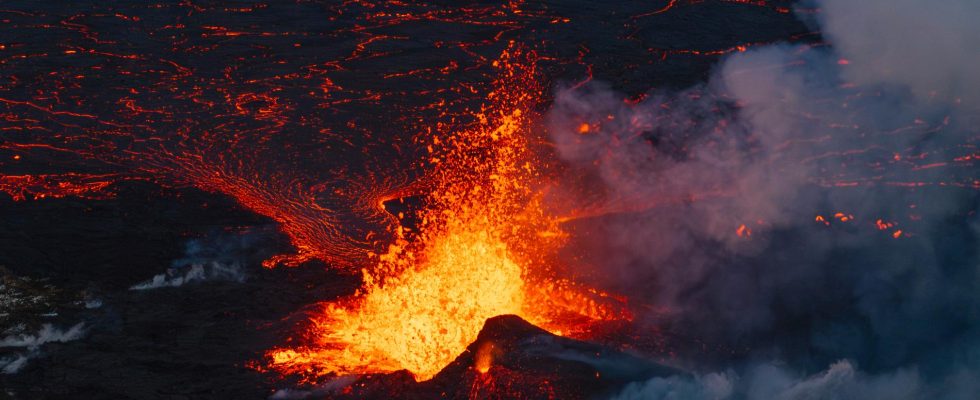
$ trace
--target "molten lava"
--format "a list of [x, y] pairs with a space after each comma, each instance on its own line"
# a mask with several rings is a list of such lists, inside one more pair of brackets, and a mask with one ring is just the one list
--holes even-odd
[[275, 363], [290, 369], [312, 366], [329, 372], [350, 373], [383, 372], [407, 369], [423, 380], [429, 378], [454, 359], [474, 339], [487, 318], [503, 314], [525, 314], [524, 284], [521, 267], [508, 258], [506, 246], [493, 238], [488, 230], [454, 232], [427, 245], [426, 263], [379, 284], [369, 273], [365, 275], [366, 285], [363, 296], [348, 304], [326, 306], [322, 315], [317, 317], [316, 329], [322, 332], [316, 348], [304, 353], [287, 350], [274, 353]]
[[491, 103], [478, 113], [476, 127], [452, 133], [445, 139], [434, 138], [431, 148], [436, 189], [429, 195], [418, 232], [411, 236], [399, 227], [396, 241], [373, 269], [364, 271], [364, 286], [359, 295], [340, 303], [326, 304], [312, 322], [308, 344], [298, 349], [280, 349], [271, 352], [272, 366], [285, 373], [338, 374], [384, 372], [408, 369], [420, 380], [429, 379], [467, 348], [488, 318], [504, 314], [517, 314], [536, 324], [560, 332], [575, 332], [577, 328], [561, 319], [563, 313], [577, 314], [593, 321], [626, 318], [628, 314], [599, 302], [600, 293], [578, 293], [567, 283], [549, 279], [540, 268], [543, 254], [553, 253], [561, 242], [557, 217], [546, 215], [536, 191], [541, 179], [537, 161], [530, 150], [530, 114], [540, 91], [534, 80], [533, 62], [516, 51], [508, 51], [494, 64], [500, 72], [495, 89], [488, 97]]

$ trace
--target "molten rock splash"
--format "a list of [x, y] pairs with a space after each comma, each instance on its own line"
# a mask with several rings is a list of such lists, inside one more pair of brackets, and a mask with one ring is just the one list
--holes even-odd
[[[575, 327], [559, 318], [571, 313], [593, 320], [624, 318], [627, 314], [597, 303], [596, 294], [578, 293], [567, 284], [550, 279], [542, 268], [544, 255], [553, 254], [561, 238], [557, 218], [544, 212], [537, 190], [541, 180], [536, 161], [530, 150], [529, 116], [540, 91], [534, 80], [533, 60], [517, 51], [506, 51], [494, 65], [500, 70], [496, 89], [487, 96], [492, 105], [478, 112], [474, 128], [460, 130], [441, 140], [436, 136], [429, 148], [434, 190], [427, 196], [417, 232], [401, 226], [396, 229], [397, 240], [386, 254], [379, 256], [376, 268], [363, 271], [365, 284], [362, 292], [345, 302], [324, 305], [321, 312], [313, 318], [307, 345], [297, 349], [279, 349], [271, 352], [272, 366], [285, 373], [298, 373], [313, 377], [326, 374], [374, 373], [408, 369], [420, 380], [430, 379], [475, 340], [486, 319], [499, 315], [513, 313], [557, 332], [575, 332]], [[541, 280], [541, 284], [529, 285], [531, 280]]]

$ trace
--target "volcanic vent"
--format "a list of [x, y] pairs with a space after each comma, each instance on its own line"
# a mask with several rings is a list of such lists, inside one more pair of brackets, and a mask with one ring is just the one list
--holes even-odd
[[533, 107], [541, 98], [541, 91], [536, 83], [534, 56], [515, 47], [507, 50], [493, 63], [500, 77], [486, 98], [491, 102], [476, 112], [474, 126], [430, 139], [428, 161], [433, 170], [418, 225], [410, 228], [399, 225], [394, 228], [397, 239], [385, 253], [377, 256], [377, 265], [363, 270], [364, 287], [353, 297], [338, 303], [323, 304], [314, 314], [302, 346], [271, 351], [272, 367], [287, 373], [334, 374], [359, 374], [408, 370], [419, 380], [431, 379], [472, 342], [486, 319], [499, 315], [516, 314], [555, 332], [571, 335], [587, 333], [589, 324], [628, 319], [630, 314], [610, 296], [555, 277], [549, 267], [563, 236], [556, 215], [549, 215], [543, 207], [541, 190], [547, 183], [532, 144]]
[[176, 1], [8, 1], [0, 9], [0, 306], [0, 389], [14, 398], [552, 398], [613, 397], [619, 399], [980, 398], [977, 350], [980, 205], [977, 54], [977, 4], [972, 1], [737, 0], [628, 2]]

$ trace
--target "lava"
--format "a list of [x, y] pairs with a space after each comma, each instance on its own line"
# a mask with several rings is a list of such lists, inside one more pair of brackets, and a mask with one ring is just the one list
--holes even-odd
[[[0, 116], [5, 173], [0, 179], [0, 189], [17, 201], [70, 197], [95, 200], [110, 198], [129, 181], [145, 181], [176, 192], [191, 188], [227, 195], [244, 208], [275, 221], [295, 250], [266, 259], [264, 267], [297, 266], [314, 259], [351, 272], [362, 270], [365, 285], [352, 298], [325, 305], [310, 321], [309, 340], [297, 349], [276, 349], [272, 363], [282, 372], [356, 373], [407, 368], [423, 379], [435, 373], [468, 344], [488, 317], [517, 313], [556, 332], [584, 335], [588, 322], [629, 318], [619, 299], [552, 275], [549, 262], [563, 237], [559, 218], [547, 214], [541, 200], [542, 175], [531, 141], [542, 139], [530, 133], [536, 106], [544, 100], [532, 53], [519, 51], [502, 36], [530, 24], [568, 21], [517, 1], [506, 5], [451, 8], [422, 4], [353, 2], [309, 11], [326, 12], [324, 32], [292, 31], [288, 24], [244, 25], [237, 16], [263, 12], [263, 18], [294, 18], [296, 11], [281, 5], [239, 8], [160, 4], [113, 9], [81, 7], [35, 12], [2, 11], [16, 40], [4, 43], [0, 61], [8, 75], [0, 84]], [[371, 59], [409, 55], [413, 43], [406, 27], [421, 23], [497, 31], [490, 40], [470, 41], [466, 35], [446, 35], [426, 57], [377, 69]], [[425, 207], [410, 224], [385, 210], [385, 202], [410, 196], [423, 196]], [[389, 126], [355, 118], [385, 101], [386, 114], [404, 134], [384, 132]], [[71, 38], [61, 44], [26, 40], [25, 32], [41, 35], [58, 34]], [[380, 79], [368, 82], [351, 71], [369, 71]], [[484, 109], [472, 110], [474, 98], [486, 100]], [[322, 39], [338, 43], [323, 55]], [[272, 43], [290, 42], [288, 56]], [[163, 10], [178, 11], [163, 18], [153, 18]]]
[[[189, 2], [113, 7], [80, 5], [58, 12], [2, 10], [4, 43], [0, 43], [0, 168], [0, 190], [16, 202], [71, 197], [89, 200], [111, 199], [120, 185], [139, 180], [177, 191], [194, 188], [227, 196], [247, 210], [271, 219], [288, 238], [294, 252], [268, 258], [264, 266], [299, 266], [313, 259], [363, 276], [363, 286], [351, 297], [316, 305], [305, 328], [287, 345], [268, 352], [271, 369], [316, 380], [322, 376], [410, 370], [420, 381], [432, 377], [470, 344], [487, 318], [513, 313], [562, 336], [589, 337], [592, 324], [631, 319], [624, 300], [560, 275], [556, 254], [567, 235], [563, 222], [730, 196], [727, 189], [594, 199], [582, 196], [556, 210], [544, 205], [551, 179], [543, 135], [534, 128], [549, 83], [536, 69], [538, 62], [578, 66], [591, 82], [596, 56], [583, 43], [565, 55], [540, 56], [509, 41], [517, 30], [542, 31], [573, 20], [547, 8], [516, 1], [501, 6], [477, 4], [456, 8], [439, 4], [359, 1], [322, 6], [305, 2], [224, 7]], [[827, 166], [810, 178], [815, 185], [842, 190], [878, 185], [911, 190], [928, 187], [980, 189], [980, 182], [970, 173], [978, 160], [975, 134], [969, 143], [937, 149], [826, 148], [836, 137], [869, 135], [865, 127], [831, 123], [826, 137], [778, 144], [777, 152], [806, 155], [798, 163]], [[659, 46], [626, 34], [653, 64], [670, 58], [713, 58], [746, 51], [770, 41], [742, 41], [711, 47], [678, 48]], [[683, 11], [699, 1], [666, 0], [621, 20], [628, 27]], [[877, 221], [875, 227], [896, 239], [915, 234], [915, 226], [894, 215]], [[925, 122], [911, 115], [908, 123], [882, 135], [940, 131], [950, 120]], [[818, 229], [862, 223], [851, 215], [837, 210], [814, 217]], [[647, 139], [662, 120], [633, 125], [619, 146]], [[574, 120], [573, 130], [585, 139], [602, 133], [605, 116], [594, 121]], [[421, 209], [391, 214], [385, 208], [386, 201], [421, 197]], [[742, 222], [727, 231], [745, 240], [764, 231]], [[484, 375], [506, 374], [484, 353], [476, 369]], [[876, 176], [844, 167], [863, 160], [870, 157]], [[293, 29], [296, 16], [315, 19], [316, 31]], [[785, 12], [786, 8], [760, 1], [730, 1]], [[968, 174], [966, 178], [933, 174], [953, 167]], [[641, 65], [624, 58], [624, 70], [639, 70]], [[439, 39], [425, 41], [421, 29], [431, 29]], [[818, 37], [813, 32], [797, 34], [792, 40]], [[878, 95], [854, 90], [853, 99]], [[555, 44], [534, 42], [536, 51]]]
[[511, 313], [558, 332], [576, 332], [576, 326], [562, 318], [563, 311], [597, 321], [628, 318], [628, 313], [600, 300], [600, 292], [580, 294], [534, 267], [542, 265], [540, 255], [556, 251], [561, 235], [551, 234], [558, 229], [558, 219], [544, 212], [534, 183], [543, 179], [529, 145], [532, 107], [542, 95], [535, 81], [534, 57], [510, 48], [495, 63], [500, 77], [488, 98], [492, 101], [479, 112], [477, 127], [452, 133], [445, 139], [434, 139], [430, 150], [438, 188], [429, 195], [419, 231], [410, 236], [400, 227], [397, 241], [379, 259], [377, 267], [365, 270], [362, 292], [343, 302], [324, 304], [313, 320], [307, 338], [312, 344], [269, 352], [273, 367], [285, 373], [337, 374], [359, 374], [410, 370], [419, 381], [429, 379], [447, 365], [473, 341], [488, 318]]

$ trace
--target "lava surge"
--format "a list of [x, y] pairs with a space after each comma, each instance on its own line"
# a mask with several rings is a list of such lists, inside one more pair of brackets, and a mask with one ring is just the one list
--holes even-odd
[[373, 269], [364, 269], [364, 286], [358, 294], [342, 302], [322, 304], [306, 333], [306, 345], [271, 351], [272, 367], [282, 372], [318, 375], [386, 372], [407, 369], [421, 381], [432, 377], [472, 343], [486, 319], [503, 314], [516, 314], [558, 333], [573, 334], [581, 331], [581, 323], [629, 318], [628, 313], [600, 293], [576, 290], [570, 283], [549, 278], [546, 267], [548, 255], [553, 254], [562, 241], [558, 218], [547, 213], [541, 203], [542, 171], [531, 145], [533, 107], [541, 96], [541, 88], [535, 83], [533, 56], [509, 49], [494, 64], [498, 72], [494, 90], [487, 95], [489, 104], [476, 114], [477, 123], [441, 139], [436, 135], [428, 145], [434, 190], [426, 196], [417, 229], [398, 227], [398, 238]]

